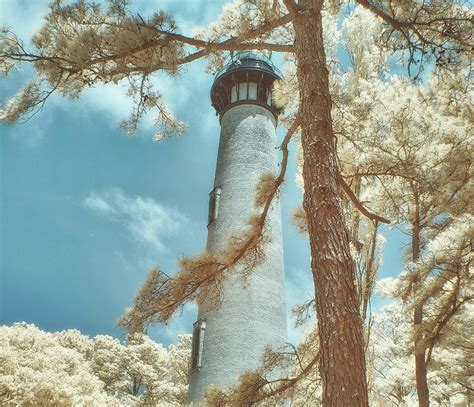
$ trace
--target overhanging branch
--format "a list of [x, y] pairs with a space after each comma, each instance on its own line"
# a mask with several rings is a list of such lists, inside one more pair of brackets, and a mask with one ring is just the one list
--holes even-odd
[[354, 205], [363, 215], [372, 220], [388, 224], [392, 223], [387, 219], [371, 212], [363, 206], [346, 182], [343, 177], [339, 173], [337, 180], [338, 183], [344, 191], [348, 196]]
[[[231, 38], [220, 43], [221, 50], [238, 50], [235, 48], [228, 48], [230, 47], [234, 47], [240, 44], [240, 45], [245, 41], [249, 41], [258, 37], [268, 32], [269, 31], [284, 25], [292, 21], [290, 14], [287, 14], [277, 19], [268, 22], [250, 31], [244, 35], [236, 37]], [[179, 61], [179, 64], [184, 64], [206, 56], [210, 54], [214, 50], [207, 48], [198, 51], [187, 56], [183, 58]], [[290, 52], [289, 50], [284, 52]]]

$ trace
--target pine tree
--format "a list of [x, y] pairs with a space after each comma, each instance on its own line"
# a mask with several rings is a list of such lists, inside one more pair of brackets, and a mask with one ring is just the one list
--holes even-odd
[[[401, 78], [392, 77], [389, 84], [375, 78], [359, 83], [352, 94], [354, 107], [346, 113], [346, 129], [358, 135], [350, 140], [360, 150], [358, 165], [351, 176], [363, 177], [365, 184], [363, 200], [378, 212], [400, 223], [410, 237], [410, 245], [407, 261], [407, 272], [400, 280], [399, 296], [412, 309], [417, 386], [420, 403], [427, 403], [429, 399], [428, 368], [433, 348], [439, 341], [451, 318], [463, 310], [464, 304], [472, 298], [469, 258], [470, 229], [462, 229], [459, 225], [472, 223], [468, 214], [472, 212], [472, 195], [470, 181], [472, 177], [472, 133], [465, 94], [467, 87], [465, 73], [445, 74], [429, 77], [425, 86], [416, 86]], [[451, 233], [457, 233], [456, 244], [452, 243]], [[380, 91], [383, 87], [385, 93], [381, 96]]]
[[[313, 0], [250, 0], [238, 1], [226, 7], [220, 21], [202, 33], [191, 37], [181, 34], [170, 16], [160, 11], [146, 19], [129, 11], [126, 0], [110, 0], [107, 9], [86, 0], [77, 1], [65, 6], [58, 0], [53, 2], [44, 26], [33, 38], [34, 50], [30, 52], [12, 32], [3, 29], [0, 39], [0, 72], [8, 75], [20, 61], [32, 63], [36, 70], [36, 77], [24, 87], [16, 97], [8, 100], [0, 118], [10, 124], [40, 109], [54, 91], [75, 99], [86, 86], [126, 80], [136, 105], [130, 115], [121, 125], [128, 133], [133, 133], [144, 114], [150, 110], [156, 111], [157, 140], [185, 131], [185, 125], [173, 116], [151, 81], [152, 75], [160, 70], [176, 76], [181, 65], [206, 57], [218, 65], [224, 51], [251, 49], [286, 53], [295, 61], [298, 96], [297, 108], [288, 123], [289, 131], [281, 147], [283, 152], [282, 171], [268, 190], [260, 217], [249, 220], [249, 230], [231, 240], [224, 254], [224, 264], [206, 253], [194, 258], [186, 258], [181, 261], [181, 271], [172, 279], [156, 271], [149, 281], [157, 284], [154, 288], [144, 287], [133, 309], [121, 321], [139, 328], [147, 323], [168, 320], [185, 301], [198, 299], [198, 291], [217, 296], [215, 288], [235, 263], [244, 263], [249, 271], [258, 259], [264, 239], [264, 225], [271, 199], [277, 194], [284, 179], [290, 138], [300, 129], [303, 157], [304, 207], [310, 243], [320, 345], [320, 372], [323, 386], [322, 401], [325, 406], [368, 406], [363, 330], [355, 282], [355, 265], [350, 252], [350, 233], [344, 218], [341, 189], [363, 213], [373, 219], [384, 220], [366, 210], [341, 177], [336, 152], [336, 140], [331, 113], [333, 106], [330, 89], [329, 70], [323, 38], [323, 10], [338, 14], [354, 4], [363, 6], [380, 19], [384, 27], [378, 45], [405, 53], [406, 64], [411, 72], [414, 66], [423, 67], [430, 58], [441, 69], [457, 67], [460, 55], [469, 51], [471, 11], [461, 0], [412, 2], [356, 0], [352, 2]], [[421, 383], [418, 389], [421, 406], [429, 404], [427, 387]], [[144, 294], [151, 295], [145, 302]]]

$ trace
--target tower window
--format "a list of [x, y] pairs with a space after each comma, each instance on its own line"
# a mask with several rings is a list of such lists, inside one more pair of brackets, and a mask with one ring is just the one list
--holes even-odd
[[194, 323], [193, 327], [192, 348], [192, 355], [191, 368], [193, 369], [201, 367], [202, 354], [202, 350], [206, 325], [206, 322], [203, 320], [199, 320]]
[[209, 204], [208, 222], [208, 226], [212, 224], [213, 222], [217, 220], [218, 215], [219, 203], [220, 199], [221, 189], [220, 187], [216, 187], [211, 191], [210, 195]]

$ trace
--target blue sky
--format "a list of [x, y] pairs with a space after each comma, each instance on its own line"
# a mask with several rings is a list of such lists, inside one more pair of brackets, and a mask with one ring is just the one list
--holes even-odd
[[[157, 143], [152, 140], [153, 130], [151, 121], [146, 120], [135, 137], [128, 137], [117, 128], [118, 123], [127, 114], [130, 104], [120, 86], [104, 86], [86, 91], [79, 100], [70, 101], [55, 95], [43, 110], [26, 123], [13, 126], [0, 126], [0, 324], [27, 321], [49, 331], [76, 328], [89, 335], [106, 334], [122, 337], [123, 333], [114, 323], [125, 307], [129, 305], [151, 266], [156, 265], [172, 275], [179, 256], [196, 254], [205, 248], [208, 194], [212, 188], [219, 136], [219, 121], [210, 105], [209, 92], [213, 77], [205, 72], [205, 63], [198, 61], [187, 67], [177, 79], [159, 77], [159, 88], [178, 118], [187, 122], [188, 128], [186, 135]], [[288, 309], [310, 297], [313, 292], [307, 238], [297, 234], [289, 222], [291, 210], [300, 205], [302, 197], [294, 182], [295, 162], [293, 158], [282, 196], [282, 208]], [[172, 13], [185, 33], [196, 25], [204, 25], [219, 16], [223, 1], [142, 1], [133, 2], [133, 8], [145, 16], [161, 8]], [[41, 16], [46, 13], [49, 0], [0, 0], [0, 25], [8, 25], [24, 39], [41, 26]], [[197, 309], [191, 304], [180, 317], [168, 325], [151, 328], [152, 337], [165, 344], [175, 341], [177, 334], [191, 331]], [[381, 276], [395, 275], [401, 271], [401, 234], [386, 231], [387, 240]], [[13, 94], [32, 72], [24, 66], [17, 74], [0, 81], [0, 99]], [[290, 340], [295, 341], [300, 333], [290, 327]], [[289, 153], [295, 158], [295, 145]]]

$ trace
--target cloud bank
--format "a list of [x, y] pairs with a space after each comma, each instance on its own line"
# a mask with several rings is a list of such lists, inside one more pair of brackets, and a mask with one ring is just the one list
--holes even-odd
[[97, 214], [113, 221], [119, 222], [123, 224], [137, 242], [159, 252], [165, 252], [167, 249], [164, 243], [165, 238], [176, 234], [180, 228], [187, 220], [180, 212], [175, 209], [165, 207], [149, 197], [133, 196], [126, 195], [120, 188], [114, 188], [101, 193], [91, 192], [83, 201], [83, 205]]

